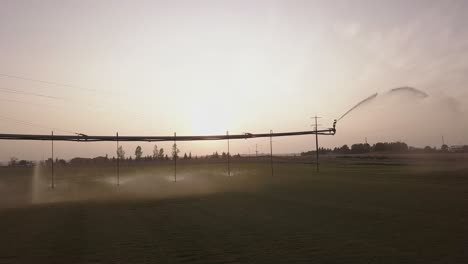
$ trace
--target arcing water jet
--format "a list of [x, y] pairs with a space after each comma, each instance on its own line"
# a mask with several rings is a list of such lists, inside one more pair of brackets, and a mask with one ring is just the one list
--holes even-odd
[[378, 93], [376, 93], [363, 100], [350, 109], [345, 113], [338, 119], [335, 121], [339, 121], [351, 112], [357, 108], [369, 102], [374, 99], [378, 96]]

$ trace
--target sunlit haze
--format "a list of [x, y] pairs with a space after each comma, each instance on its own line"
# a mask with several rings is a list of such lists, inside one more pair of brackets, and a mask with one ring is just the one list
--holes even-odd
[[[49, 134], [53, 129], [56, 134], [84, 133], [90, 135], [166, 135], [189, 135], [259, 133], [312, 130], [312, 116], [319, 114], [321, 127], [331, 127], [333, 121], [361, 100], [375, 93], [379, 94], [374, 100], [354, 111], [338, 122], [336, 136], [320, 137], [320, 146], [331, 147], [362, 142], [403, 141], [413, 146], [440, 146], [442, 135], [448, 145], [466, 144], [468, 140], [468, 122], [466, 118], [468, 107], [468, 1], [288, 1], [1, 1], [0, 9], [0, 133]], [[50, 142], [1, 141], [0, 160], [4, 161], [13, 156], [25, 159], [44, 159], [50, 156]], [[88, 157], [103, 155], [115, 156], [115, 143], [58, 143], [54, 147], [59, 158]], [[313, 149], [315, 139], [312, 135], [292, 138], [274, 138], [274, 153], [296, 153]], [[179, 143], [180, 150], [195, 155], [226, 151], [226, 141], [210, 142]], [[231, 141], [231, 152], [245, 154], [254, 151], [256, 143], [260, 152], [269, 152], [269, 139]], [[155, 143], [124, 143], [123, 147], [130, 155], [138, 144], [142, 146], [144, 155], [150, 154]], [[409, 92], [389, 94], [390, 89], [409, 86], [429, 95], [423, 98]], [[169, 150], [171, 142], [157, 145]]]

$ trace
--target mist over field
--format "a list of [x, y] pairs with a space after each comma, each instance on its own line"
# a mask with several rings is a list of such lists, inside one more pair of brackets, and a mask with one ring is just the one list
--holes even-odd
[[464, 248], [466, 241], [466, 192], [467, 158], [466, 154], [429, 154], [344, 155], [321, 157], [321, 172], [317, 173], [309, 157], [275, 158], [273, 176], [268, 159], [251, 158], [233, 162], [230, 176], [226, 175], [226, 162], [180, 162], [175, 182], [173, 164], [138, 164], [122, 166], [118, 185], [114, 166], [57, 167], [55, 173], [55, 188], [51, 188], [50, 168], [0, 168], [0, 190], [5, 198], [0, 201], [0, 225], [7, 226], [0, 239], [0, 256], [12, 263], [63, 261], [71, 263], [120, 261], [142, 263], [149, 259], [173, 263], [242, 262], [271, 263], [302, 263], [312, 259], [320, 262], [335, 261], [357, 263], [379, 259], [380, 263], [406, 262], [418, 259], [419, 263], [462, 262], [467, 258]]

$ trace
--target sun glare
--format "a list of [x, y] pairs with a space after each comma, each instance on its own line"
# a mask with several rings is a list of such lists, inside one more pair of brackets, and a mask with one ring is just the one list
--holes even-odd
[[232, 120], [233, 118], [231, 113], [225, 109], [221, 109], [215, 106], [199, 106], [192, 109], [190, 113], [190, 133], [196, 135], [206, 135], [223, 134], [230, 129], [234, 129]]

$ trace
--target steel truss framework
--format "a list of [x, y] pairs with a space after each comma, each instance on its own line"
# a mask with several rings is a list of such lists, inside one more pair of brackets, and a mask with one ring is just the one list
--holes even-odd
[[[270, 137], [270, 153], [271, 173], [273, 177], [273, 160], [272, 137], [298, 136], [303, 135], [335, 135], [336, 131], [335, 127], [336, 121], [333, 128], [318, 130], [275, 133], [271, 131], [268, 133], [247, 133], [230, 135], [228, 131], [225, 135], [193, 136], [177, 136], [175, 132], [173, 136], [119, 136], [118, 132], [115, 136], [91, 136], [84, 134], [77, 133], [76, 135], [54, 135], [53, 130], [50, 135], [18, 134], [0, 134], [0, 140], [20, 140], [51, 141], [51, 187], [55, 188], [54, 171], [54, 141], [88, 142], [99, 142], [112, 141], [117, 143], [117, 151], [119, 148], [119, 143], [124, 141], [128, 142], [132, 141], [147, 142], [153, 142], [174, 141], [174, 147], [177, 141], [186, 141], [227, 140], [228, 144], [228, 158], [227, 162], [228, 176], [230, 176], [230, 163], [229, 140], [232, 139], [242, 139], [261, 138]], [[117, 185], [120, 185], [120, 159], [118, 156], [117, 161]], [[174, 181], [177, 182], [177, 156], [173, 157], [174, 165]], [[317, 164], [317, 173], [318, 171], [318, 139], [316, 136]]]

